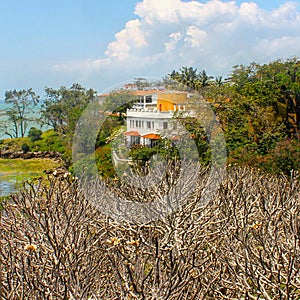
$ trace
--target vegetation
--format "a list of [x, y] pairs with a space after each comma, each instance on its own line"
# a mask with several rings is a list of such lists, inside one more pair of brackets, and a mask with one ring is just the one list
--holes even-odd
[[[228, 163], [245, 164], [262, 168], [269, 172], [276, 173], [283, 172], [288, 175], [292, 169], [299, 169], [299, 155], [300, 143], [299, 139], [300, 121], [300, 67], [299, 59], [280, 60], [262, 65], [253, 62], [249, 65], [240, 65], [234, 66], [228, 79], [223, 80], [221, 76], [214, 77], [207, 74], [205, 70], [198, 72], [194, 67], [182, 67], [177, 71], [173, 71], [161, 82], [168, 87], [174, 88], [174, 81], [180, 84], [180, 88], [195, 90], [207, 101], [211, 103], [226, 139], [226, 145], [228, 152]], [[28, 145], [30, 150], [45, 150], [53, 147], [54, 151], [63, 151], [67, 165], [71, 165], [71, 149], [74, 130], [81, 114], [89, 103], [95, 102], [95, 91], [86, 89], [78, 84], [73, 84], [70, 88], [62, 87], [58, 89], [45, 88], [46, 97], [41, 110], [43, 122], [51, 126], [56, 134], [48, 138], [41, 138], [41, 133], [38, 129], [32, 128], [29, 133], [30, 140], [21, 140]], [[13, 132], [8, 133], [13, 137], [24, 136], [28, 123], [30, 111], [37, 104], [39, 97], [30, 89], [19, 91], [6, 91], [6, 102], [11, 105], [8, 114], [9, 120], [14, 126]], [[126, 91], [109, 93], [101, 109], [108, 110], [120, 117], [108, 117], [99, 132], [95, 147], [102, 147], [111, 141], [111, 136], [124, 123], [123, 114], [133, 101], [132, 94]], [[184, 120], [185, 126], [192, 134], [199, 150], [200, 158], [204, 164], [208, 164], [211, 158], [207, 136], [202, 127], [196, 119]], [[148, 149], [142, 149], [140, 155], [133, 149], [132, 156], [144, 164], [153, 151]], [[134, 81], [140, 88], [152, 86], [144, 79], [139, 77]], [[90, 141], [82, 141], [83, 145]], [[112, 173], [109, 166], [107, 172]]]
[[[202, 165], [200, 169], [179, 159], [175, 141], [160, 140], [155, 148], [135, 146], [128, 153], [137, 163], [136, 172], [117, 174], [112, 161], [113, 139], [125, 124], [121, 114], [126, 108], [131, 95], [125, 92], [119, 100], [114, 92], [107, 98], [106, 107], [120, 106], [110, 116], [106, 115], [91, 153], [85, 155], [86, 146], [90, 144], [89, 127], [80, 143], [82, 158], [77, 161], [83, 170], [87, 165], [88, 179], [84, 183], [70, 173], [50, 172], [45, 179], [43, 170], [55, 168], [59, 165], [51, 160], [0, 160], [1, 180], [17, 178], [19, 182], [31, 176], [37, 177], [36, 181], [25, 183], [19, 194], [0, 198], [1, 219], [0, 242], [0, 294], [3, 299], [253, 299], [300, 299], [300, 245], [299, 241], [300, 223], [300, 159], [300, 65], [297, 58], [263, 65], [253, 63], [248, 66], [240, 65], [233, 68], [230, 78], [212, 77], [191, 67], [184, 67], [163, 79], [166, 85], [175, 89], [174, 80], [187, 90], [197, 90], [204, 100], [211, 104], [225, 136], [228, 153], [228, 167], [223, 179], [212, 175], [209, 164], [212, 156], [208, 138], [210, 131], [202, 125], [200, 117], [181, 120], [196, 143]], [[91, 122], [100, 117], [93, 90], [87, 90], [79, 85], [74, 85], [69, 89], [62, 87], [58, 90], [46, 88], [47, 98], [42, 109], [44, 123], [51, 124], [53, 130], [42, 133], [32, 127], [28, 137], [0, 140], [0, 151], [57, 151], [65, 154], [65, 160], [70, 163], [71, 142], [75, 127], [83, 110], [91, 103], [95, 104], [91, 111]], [[140, 169], [147, 171], [149, 159], [156, 154], [168, 159], [164, 165], [157, 162], [153, 173], [140, 173]], [[148, 86], [144, 79], [137, 78], [138, 86]], [[97, 172], [103, 180], [91, 180]], [[200, 105], [192, 97], [191, 105]], [[124, 141], [115, 141], [120, 147]]]
[[67, 165], [71, 165], [71, 154], [73, 135], [78, 121], [82, 113], [88, 104], [95, 101], [95, 91], [91, 89], [87, 90], [79, 84], [73, 84], [69, 89], [65, 87], [61, 87], [57, 90], [50, 88], [45, 88], [46, 98], [42, 106], [41, 114], [43, 122], [48, 125], [53, 127], [54, 131], [58, 134], [65, 147], [64, 158]]
[[17, 187], [22, 188], [22, 182], [26, 180], [30, 180], [36, 178], [46, 175], [44, 171], [53, 170], [61, 166], [61, 163], [50, 159], [30, 159], [26, 160], [22, 159], [0, 159], [0, 169], [1, 171], [0, 182], [8, 182], [13, 184], [17, 189]]
[[[299, 178], [295, 174], [291, 180], [284, 176], [275, 177], [260, 173], [248, 168], [231, 168], [214, 197], [206, 203], [200, 203], [209, 175], [206, 169], [202, 169], [192, 194], [172, 213], [167, 216], [162, 215], [160, 210], [150, 212], [158, 214], [159, 219], [143, 223], [135, 222], [141, 216], [134, 211], [123, 211], [121, 205], [119, 215], [131, 215], [132, 219], [119, 222], [113, 219], [91, 201], [92, 194], [105, 203], [110, 203], [104, 188], [100, 186], [85, 198], [76, 180], [67, 174], [60, 177], [51, 176], [46, 184], [31, 185], [20, 194], [13, 196], [9, 202], [3, 202], [0, 237], [1, 242], [0, 255], [0, 291], [3, 299], [21, 299], [25, 294], [27, 299], [109, 299], [294, 299], [300, 298], [299, 278], [300, 258], [299, 229], [300, 225]], [[111, 191], [123, 199], [136, 203], [155, 202], [162, 207], [166, 205], [161, 194], [172, 194], [174, 170], [163, 181], [146, 191], [117, 181], [110, 187]], [[183, 190], [189, 185], [190, 179], [186, 178], [179, 188]], [[144, 215], [149, 213], [146, 208]]]
[[32, 142], [34, 142], [40, 140], [41, 140], [42, 132], [42, 131], [34, 127], [31, 127], [29, 131], [28, 137], [29, 137]]
[[53, 127], [54, 131], [64, 135], [72, 135], [75, 129], [76, 123], [80, 117], [81, 114], [89, 102], [95, 101], [95, 92], [91, 89], [87, 90], [79, 84], [73, 84], [70, 88], [62, 87], [57, 90], [47, 87], [45, 90], [46, 94], [46, 98], [42, 106], [42, 118], [45, 123]]
[[27, 144], [29, 148], [28, 147], [27, 151], [43, 151], [65, 153], [65, 148], [64, 144], [59, 135], [52, 130], [48, 130], [39, 135], [39, 129], [38, 132], [38, 136], [41, 138], [32, 140], [32, 138], [28, 137], [8, 139], [4, 139], [0, 145], [0, 151], [10, 150], [11, 151], [22, 151], [23, 146], [21, 145]]
[[35, 118], [32, 116], [33, 112], [33, 108], [37, 105], [39, 101], [39, 97], [30, 89], [27, 90], [21, 90], [19, 91], [15, 90], [7, 91], [5, 94], [5, 103], [9, 105], [6, 113], [8, 117], [8, 123], [12, 125], [12, 129], [7, 123], [5, 126], [5, 134], [9, 135], [12, 138], [24, 137], [28, 124], [28, 122], [33, 120]]
[[[254, 62], [248, 66], [240, 65], [234, 67], [229, 78], [223, 82], [221, 77], [217, 77], [215, 81], [203, 71], [198, 74], [196, 69], [184, 67], [177, 71], [173, 71], [169, 76], [173, 79], [198, 91], [206, 101], [211, 102], [213, 108], [219, 121], [225, 136], [229, 159], [229, 163], [247, 164], [261, 168], [274, 173], [285, 172], [288, 176], [293, 168], [299, 169], [299, 151], [300, 143], [299, 139], [300, 125], [300, 63], [297, 58], [284, 61], [280, 60], [268, 64], [260, 65]], [[289, 158], [285, 161], [280, 160], [277, 155]]]
[[128, 107], [129, 109], [133, 104], [136, 99], [132, 93], [128, 91], [113, 91], [107, 96], [106, 96], [105, 100], [102, 106], [102, 107], [105, 111], [109, 111], [113, 113], [118, 113], [120, 118], [122, 118], [122, 114], [127, 112], [126, 111]]
[[[300, 125], [300, 65], [298, 59], [280, 60], [262, 65], [252, 62], [249, 66], [241, 65], [233, 67], [230, 77], [224, 80], [221, 76], [215, 77], [208, 75], [205, 70], [200, 72], [191, 67], [183, 67], [177, 71], [173, 71], [168, 77], [164, 78], [163, 82], [167, 88], [177, 88], [191, 91], [196, 90], [205, 101], [210, 103], [225, 137], [228, 156], [228, 164], [246, 165], [263, 169], [268, 172], [276, 174], [284, 173], [289, 176], [292, 170], [299, 170], [300, 160], [299, 161], [300, 147], [299, 135]], [[208, 137], [209, 129], [206, 133], [202, 123], [203, 113], [196, 99], [191, 106], [200, 112], [198, 118], [182, 118], [177, 116], [191, 134], [197, 146], [201, 163], [205, 165], [209, 164], [211, 160], [211, 147]], [[166, 141], [160, 141], [157, 147], [153, 149], [145, 147], [132, 148], [129, 155], [142, 167], [147, 165], [147, 161], [155, 154], [165, 155], [166, 150], [176, 154], [176, 144], [166, 146]], [[114, 112], [123, 112], [132, 103], [130, 92], [119, 93], [113, 92], [107, 97], [103, 107]], [[96, 148], [104, 146], [111, 141], [112, 134], [123, 123], [120, 117], [119, 122], [109, 118], [101, 128], [96, 144]], [[111, 162], [100, 162], [107, 167], [107, 174], [115, 175], [111, 170]], [[105, 174], [104, 167], [100, 173]]]

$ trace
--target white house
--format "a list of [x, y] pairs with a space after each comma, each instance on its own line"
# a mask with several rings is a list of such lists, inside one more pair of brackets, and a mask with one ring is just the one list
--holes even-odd
[[181, 111], [182, 112], [186, 111], [186, 104], [188, 96], [187, 92], [159, 90], [150, 90], [148, 91], [139, 91], [135, 92], [138, 99], [131, 109], [128, 109], [126, 114], [127, 118], [127, 131], [125, 132], [127, 148], [133, 146], [131, 145], [139, 144], [152, 147], [156, 144], [159, 139], [163, 136], [166, 131], [176, 131], [176, 123], [173, 118], [175, 112]]

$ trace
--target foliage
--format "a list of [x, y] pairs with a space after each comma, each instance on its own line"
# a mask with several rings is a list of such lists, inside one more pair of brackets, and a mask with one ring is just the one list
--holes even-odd
[[[206, 101], [210, 103], [223, 130], [230, 161], [255, 165], [261, 165], [267, 170], [278, 173], [282, 172], [289, 173], [294, 168], [299, 169], [299, 157], [294, 155], [285, 160], [276, 159], [273, 155], [280, 149], [283, 140], [288, 149], [294, 149], [293, 143], [298, 141], [300, 134], [300, 61], [294, 58], [286, 60], [279, 60], [266, 64], [260, 65], [254, 62], [247, 66], [243, 65], [234, 66], [229, 78], [224, 81], [219, 77], [215, 77], [215, 81], [208, 80], [209, 84], [204, 87], [199, 80], [201, 74], [196, 69], [184, 67], [177, 71], [173, 71], [169, 76], [179, 82], [199, 91]], [[265, 164], [258, 162], [262, 161], [269, 161]]]
[[18, 151], [22, 150], [22, 144], [26, 143], [27, 144], [29, 145], [30, 149], [32, 149], [32, 151], [40, 151], [55, 152], [64, 153], [65, 151], [65, 147], [63, 142], [61, 138], [57, 133], [52, 130], [48, 130], [44, 132], [43, 132], [41, 136], [41, 139], [34, 141], [33, 141], [28, 137], [8, 139], [3, 140], [3, 144], [0, 144], [0, 152], [2, 148], [3, 149], [14, 151]]
[[197, 147], [198, 152], [200, 160], [200, 162], [206, 165], [210, 163], [211, 161], [211, 156], [209, 143], [207, 135], [203, 126], [198, 118], [194, 118], [188, 117], [181, 120], [193, 139]]
[[15, 90], [5, 91], [5, 103], [9, 105], [8, 109], [7, 109], [6, 113], [8, 117], [8, 121], [12, 126], [12, 127], [5, 125], [5, 133], [6, 134], [13, 138], [24, 137], [26, 130], [28, 126], [29, 122], [34, 120], [33, 113], [33, 108], [37, 105], [39, 101], [39, 97], [31, 89], [25, 90], [18, 90], [20, 91]]
[[46, 94], [46, 98], [42, 106], [42, 118], [45, 123], [53, 127], [54, 131], [55, 131], [61, 134], [71, 134], [74, 132], [76, 124], [82, 112], [89, 102], [95, 101], [95, 92], [91, 89], [87, 90], [79, 84], [73, 84], [69, 89], [64, 86], [57, 90], [47, 87], [45, 90]]
[[71, 164], [71, 151], [73, 135], [78, 121], [82, 113], [88, 104], [96, 101], [95, 91], [91, 89], [87, 90], [79, 84], [73, 84], [69, 89], [65, 87], [61, 87], [57, 90], [47, 87], [45, 90], [46, 94], [46, 98], [42, 106], [42, 110], [41, 110], [43, 122], [53, 127], [54, 131], [58, 133], [64, 143], [65, 149], [64, 158], [67, 164]]
[[40, 130], [34, 127], [31, 127], [29, 131], [28, 136], [32, 142], [34, 142], [40, 140], [42, 135], [42, 130]]
[[107, 144], [97, 148], [93, 154], [82, 154], [82, 157], [76, 161], [76, 163], [69, 169], [77, 175], [81, 176], [83, 175], [90, 180], [96, 177], [96, 176], [100, 176], [104, 179], [112, 178], [116, 175], [112, 161], [111, 150], [111, 145]]
[[26, 153], [29, 151], [30, 151], [30, 147], [27, 143], [23, 143], [21, 147], [23, 152]]
[[117, 117], [113, 116], [110, 116], [106, 117], [104, 122], [102, 123], [98, 133], [95, 146], [96, 148], [104, 145], [108, 143], [112, 137], [112, 135], [121, 127], [119, 126], [123, 126], [124, 122], [123, 120]]
[[205, 70], [200, 71], [202, 72], [198, 72], [196, 71], [198, 70], [191, 67], [187, 68], [186, 66], [179, 69], [179, 72], [174, 70], [169, 76], [172, 80], [179, 82], [183, 84], [183, 87], [187, 87], [192, 89], [195, 90], [200, 90], [209, 86], [213, 77], [208, 75], [207, 74]]
[[300, 140], [282, 140], [277, 145], [270, 153], [270, 154], [262, 164], [261, 168], [262, 167], [269, 172], [275, 173], [282, 172], [289, 176], [291, 175], [291, 170], [300, 170], [300, 159], [299, 161], [300, 153]]
[[121, 91], [117, 90], [117, 91], [110, 92], [108, 96], [106, 96], [104, 101], [102, 105], [103, 109], [103, 110], [114, 113], [118, 113], [121, 119], [123, 113], [126, 113], [126, 110], [131, 107], [134, 102], [136, 99], [135, 95], [132, 92], [128, 91]]
[[95, 160], [97, 167], [98, 173], [101, 177], [105, 179], [114, 177], [116, 173], [115, 172], [112, 160], [111, 145], [104, 145], [104, 146], [97, 148], [95, 152]]
[[154, 156], [152, 155], [158, 154], [162, 155], [164, 153], [163, 148], [158, 146], [151, 148], [150, 148], [146, 146], [138, 145], [133, 145], [129, 152], [129, 157], [131, 157], [135, 164], [135, 168], [137, 168], [137, 170], [146, 166], [148, 161]]

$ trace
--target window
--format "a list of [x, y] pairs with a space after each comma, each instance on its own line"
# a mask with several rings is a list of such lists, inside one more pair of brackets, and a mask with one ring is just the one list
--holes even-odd
[[130, 139], [131, 145], [141, 144], [140, 143], [140, 137], [138, 136], [131, 136]]
[[163, 122], [163, 129], [168, 129], [168, 122]]
[[152, 122], [152, 129], [154, 129], [154, 122]]
[[138, 121], [136, 119], [135, 123], [137, 129], [138, 127]]
[[146, 103], [152, 103], [152, 96], [146, 96]]
[[151, 122], [149, 121], [147, 121], [146, 125], [147, 123], [147, 129], [151, 129]]

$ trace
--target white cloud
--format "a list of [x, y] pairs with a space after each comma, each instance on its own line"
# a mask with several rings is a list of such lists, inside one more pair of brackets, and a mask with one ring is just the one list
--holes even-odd
[[113, 61], [109, 58], [103, 58], [105, 59], [92, 60], [78, 61], [74, 61], [62, 63], [58, 63], [53, 66], [53, 70], [56, 71], [72, 71], [70, 72], [81, 70], [86, 72], [96, 70], [100, 68], [104, 68], [110, 66], [112, 62]]
[[141, 29], [141, 23], [138, 19], [134, 20], [128, 21], [124, 29], [119, 32], [115, 35], [116, 41], [110, 43], [105, 53], [107, 56], [116, 57], [120, 58], [122, 60], [127, 58], [130, 54], [130, 52], [147, 45], [143, 31]]
[[[79, 64], [73, 63], [70, 67], [89, 69], [108, 70], [115, 73], [126, 68], [126, 74], [152, 74], [158, 74], [165, 75], [173, 70], [185, 65], [207, 70], [211, 75], [227, 75], [234, 64], [247, 63], [254, 61], [261, 63], [280, 58], [287, 58], [293, 56], [300, 56], [300, 14], [298, 4], [294, 2], [287, 2], [276, 9], [269, 11], [262, 9], [254, 2], [244, 2], [239, 5], [234, 1], [211, 0], [204, 3], [197, 1], [165, 0], [144, 0], [136, 4], [135, 12], [137, 18], [128, 22], [115, 36], [115, 40], [108, 44], [105, 56], [97, 61], [86, 62]], [[69, 67], [65, 64], [64, 69]]]
[[166, 52], [170, 52], [174, 50], [179, 40], [180, 41], [182, 37], [182, 34], [179, 32], [174, 32], [169, 35], [169, 41], [165, 42], [165, 46]]
[[203, 47], [204, 47], [205, 39], [207, 35], [207, 33], [203, 30], [197, 27], [192, 25], [193, 26], [189, 26], [186, 31], [186, 35], [187, 37], [183, 40], [188, 44], [193, 47], [198, 48], [202, 46]]

